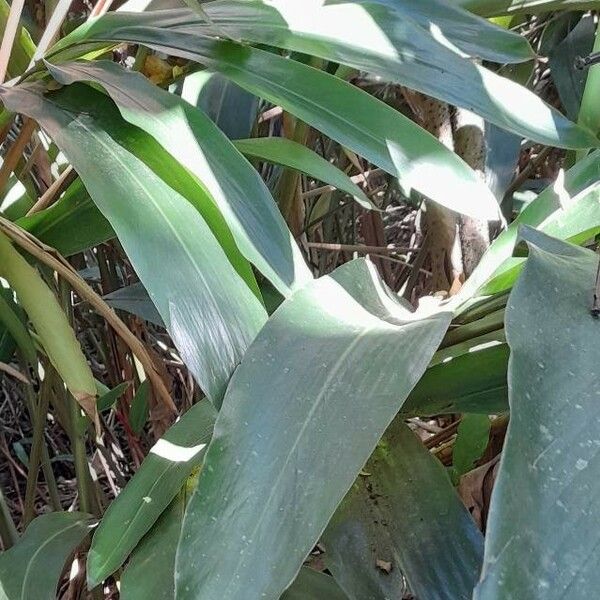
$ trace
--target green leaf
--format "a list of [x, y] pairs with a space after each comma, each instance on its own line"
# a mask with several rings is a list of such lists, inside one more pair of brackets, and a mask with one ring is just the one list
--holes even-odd
[[182, 416], [153, 447], [139, 469], [121, 493], [109, 506], [93, 538], [87, 561], [87, 576], [90, 587], [95, 587], [121, 566], [127, 557], [173, 499], [193, 469], [201, 464], [205, 449], [211, 437], [215, 414], [213, 406], [205, 400], [195, 405]]
[[[509, 289], [516, 279], [519, 269], [511, 259], [520, 225], [533, 226], [557, 237], [583, 242], [593, 235], [600, 227], [599, 195], [600, 170], [598, 166], [600, 151], [595, 151], [580, 161], [544, 191], [522, 211], [512, 224], [494, 241], [471, 276], [461, 290], [455, 301], [468, 300], [475, 294], [483, 295], [496, 293]], [[496, 281], [483, 285], [493, 277]]]
[[116, 386], [112, 389], [105, 393], [98, 399], [97, 404], [98, 411], [101, 412], [110, 409], [115, 403], [118, 399], [125, 391], [131, 384], [130, 382], [122, 382]]
[[506, 378], [509, 350], [507, 344], [498, 344], [477, 350], [469, 350], [447, 361], [436, 364], [428, 369], [408, 398], [402, 409], [403, 414], [410, 416], [419, 416], [445, 413], [450, 414], [460, 412], [475, 412], [487, 415], [507, 411], [507, 382]]
[[79, 178], [69, 186], [61, 199], [54, 205], [44, 210], [29, 216], [22, 217], [16, 221], [19, 226], [28, 231], [42, 242], [55, 249], [64, 256], [71, 256], [115, 237], [115, 233], [109, 223], [92, 201], [81, 180]]
[[[449, 47], [442, 34], [435, 33], [435, 23], [426, 29], [399, 12], [397, 6], [391, 2], [347, 3], [310, 3], [281, 0], [273, 5], [260, 2], [243, 3], [244, 10], [236, 8], [230, 17], [225, 8], [221, 17], [218, 3], [212, 3], [205, 8], [218, 27], [248, 41], [279, 46], [365, 71], [475, 112], [492, 123], [538, 142], [559, 147], [585, 148], [598, 146], [600, 142], [591, 132], [570, 121], [526, 88], [471, 61]], [[234, 43], [211, 39], [212, 29], [192, 11], [184, 9], [145, 14], [120, 13], [107, 16], [81, 27], [56, 45], [49, 54], [53, 62], [76, 55], [76, 44], [119, 40], [149, 45], [168, 53], [199, 61], [220, 72], [251, 92], [269, 99], [266, 91], [282, 81], [291, 86], [293, 79], [291, 72], [282, 80], [272, 79], [272, 65], [266, 65], [261, 53]], [[310, 85], [310, 70], [306, 70], [308, 81], [295, 92], [302, 96]], [[323, 87], [320, 79], [313, 93], [316, 101]], [[279, 93], [283, 97], [294, 91], [295, 86]], [[257, 55], [252, 62], [248, 65], [249, 55]], [[252, 77], [248, 77], [246, 69], [253, 70]]]
[[228, 388], [198, 484], [187, 511], [177, 556], [176, 587], [178, 600], [218, 598], [276, 598], [287, 588], [389, 423], [421, 375], [448, 326], [450, 314], [441, 312], [428, 316], [412, 313], [381, 283], [372, 264], [359, 259], [306, 286], [281, 305], [267, 323], [245, 355]]
[[342, 591], [332, 577], [307, 567], [303, 567], [290, 587], [281, 595], [281, 600], [347, 600], [347, 596]]
[[600, 540], [600, 506], [597, 501], [599, 472], [598, 395], [600, 380], [597, 346], [600, 333], [600, 322], [590, 314], [599, 256], [524, 227], [521, 235], [528, 242], [530, 253], [524, 269], [510, 296], [506, 319], [506, 334], [512, 352], [509, 367], [509, 397], [511, 416], [491, 505], [487, 529], [484, 565], [480, 582], [474, 595], [476, 600], [511, 599], [546, 600], [595, 597], [600, 581], [600, 556], [597, 551]]
[[368, 210], [376, 208], [363, 191], [342, 171], [310, 149], [303, 145], [286, 138], [273, 137], [234, 140], [234, 144], [239, 151], [246, 155], [301, 171], [316, 179], [329, 184], [354, 197], [361, 206]]
[[149, 410], [149, 393], [150, 391], [149, 380], [144, 380], [136, 391], [131, 404], [129, 415], [129, 422], [132, 429], [136, 434], [140, 434], [148, 418]]
[[[139, 25], [128, 28], [124, 26], [103, 32], [109, 38], [114, 37], [148, 45], [166, 52], [201, 62], [220, 72], [244, 88], [282, 107], [398, 178], [406, 195], [416, 191], [453, 210], [481, 218], [496, 219], [498, 208], [494, 197], [475, 172], [455, 154], [409, 119], [367, 93], [325, 72], [262, 50], [227, 42], [213, 40], [203, 36]], [[128, 20], [134, 23], [145, 15], [127, 15]], [[431, 177], [432, 169], [436, 169], [436, 177]], [[102, 35], [94, 30], [94, 36]]]
[[110, 61], [73, 63], [57, 66], [47, 65], [54, 78], [64, 84], [80, 81], [91, 81], [101, 84], [117, 105], [124, 119], [150, 134], [178, 161], [196, 176], [209, 195], [209, 201], [215, 204], [223, 215], [242, 253], [285, 295], [313, 278], [268, 189], [257, 172], [206, 115], [179, 97], [157, 87], [141, 74], [129, 71]]
[[[323, 537], [326, 548], [326, 563], [336, 579], [352, 600], [383, 600], [401, 597], [402, 575], [406, 577], [412, 593], [420, 600], [469, 600], [478, 576], [483, 554], [483, 537], [454, 490], [442, 465], [430, 453], [401, 419], [395, 419], [364, 468], [366, 475], [359, 478], [336, 512]], [[390, 564], [391, 571], [387, 573], [377, 568], [377, 561]]]
[[592, 9], [597, 7], [597, 0], [451, 0], [454, 4], [460, 6], [477, 14], [485, 16], [492, 16], [510, 14], [537, 14], [559, 10], [579, 10]]
[[258, 98], [239, 87], [219, 74], [204, 70], [187, 75], [182, 84], [181, 97], [188, 102], [204, 111], [225, 135], [230, 139], [245, 138], [250, 135], [257, 116], [259, 103]]
[[148, 321], [160, 326], [164, 326], [163, 322], [147, 291], [141, 282], [136, 283], [116, 290], [104, 296], [103, 299], [113, 308], [126, 311]]
[[79, 512], [53, 512], [36, 518], [31, 523], [18, 543], [10, 549], [0, 554], [0, 599], [5, 600], [56, 600], [57, 586], [66, 561], [89, 532], [93, 524], [92, 516]]
[[[218, 405], [231, 374], [247, 347], [266, 320], [266, 313], [260, 302], [234, 269], [202, 216], [190, 202], [170, 187], [143, 162], [119, 143], [119, 136], [128, 139], [139, 131], [123, 121], [112, 103], [102, 94], [85, 85], [75, 84], [43, 98], [38, 83], [0, 90], [4, 102], [36, 119], [69, 158], [87, 187], [94, 201], [112, 225], [136, 271], [148, 291], [183, 359], [208, 397]], [[162, 168], [172, 166], [167, 160]]]
[[174, 574], [176, 549], [180, 534], [185, 511], [186, 501], [185, 494], [180, 492], [133, 551], [131, 558], [121, 578], [121, 600], [174, 600], [175, 596], [173, 572]]
[[14, 302], [12, 290], [5, 288], [0, 283], [0, 322], [3, 326], [3, 330], [13, 343], [11, 343], [7, 340], [3, 342], [6, 353], [11, 348], [9, 359], [14, 349], [14, 343], [19, 348], [23, 356], [33, 368], [37, 367], [37, 354], [35, 346], [26, 325], [27, 319], [19, 305]]
[[464, 414], [457, 431], [457, 436], [453, 447], [452, 460], [452, 475], [454, 483], [458, 484], [460, 477], [474, 468], [475, 464], [482, 456], [489, 442], [490, 422], [488, 415], [474, 414]]
[[[565, 37], [551, 48], [549, 56], [549, 61], [552, 77], [565, 110], [571, 119], [577, 120], [587, 77], [587, 70], [573, 68], [577, 57], [585, 57], [593, 51], [595, 28], [592, 14], [583, 17]], [[572, 18], [576, 17], [578, 13], [571, 13]]]

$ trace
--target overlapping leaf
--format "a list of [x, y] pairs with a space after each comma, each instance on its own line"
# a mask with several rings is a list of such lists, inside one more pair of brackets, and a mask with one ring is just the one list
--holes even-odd
[[589, 598], [595, 596], [600, 582], [599, 530], [600, 510], [597, 499], [599, 489], [600, 455], [598, 392], [600, 388], [597, 343], [600, 333], [600, 323], [590, 312], [599, 257], [589, 250], [581, 249], [528, 229], [522, 235], [529, 244], [530, 256], [509, 300], [506, 323], [507, 337], [511, 350], [509, 369], [509, 394], [511, 417], [497, 481], [494, 489], [488, 522], [483, 573], [474, 598], [484, 600]]
[[269, 191], [257, 172], [206, 115], [179, 97], [156, 86], [140, 74], [126, 70], [114, 63], [106, 61], [70, 63], [58, 66], [48, 65], [52, 74], [57, 80], [67, 84], [79, 81], [92, 81], [103, 86], [116, 104], [125, 119], [153, 136], [168, 152], [197, 177], [223, 215], [242, 253], [266, 275], [283, 295], [287, 295], [294, 289], [311, 279], [311, 275]]
[[336, 512], [323, 537], [326, 549], [326, 561], [335, 578], [352, 600], [383, 600], [400, 596], [405, 576], [414, 595], [421, 600], [468, 600], [477, 580], [483, 554], [483, 537], [457, 495], [443, 467], [400, 419], [396, 419], [388, 429], [364, 468], [365, 474], [360, 476]]
[[301, 171], [316, 179], [329, 184], [353, 196], [362, 207], [369, 210], [375, 207], [366, 195], [357, 185], [352, 182], [348, 176], [332, 164], [305, 146], [286, 138], [268, 137], [270, 138], [256, 138], [234, 141], [234, 144], [239, 151], [246, 155]]
[[449, 323], [449, 313], [437, 313], [429, 317], [412, 314], [381, 284], [371, 263], [359, 260], [345, 265], [294, 294], [275, 312], [246, 354], [230, 383], [196, 490], [186, 514], [177, 556], [176, 587], [178, 600], [262, 597], [277, 598], [294, 578], [304, 560], [406, 396], [422, 374]]
[[3, 102], [39, 121], [72, 162], [96, 204], [111, 224], [150, 295], [184, 360], [207, 395], [218, 405], [233, 370], [248, 346], [266, 320], [266, 313], [260, 302], [234, 269], [200, 212], [143, 162], [117, 142], [113, 136], [127, 138], [131, 130], [105, 96], [85, 85], [70, 86], [50, 97], [44, 97], [38, 84], [1, 90]]
[[[209, 3], [205, 9], [214, 23], [237, 39], [278, 46], [313, 55], [375, 74], [455, 105], [474, 111], [490, 122], [527, 138], [553, 146], [583, 148], [599, 145], [599, 141], [586, 129], [577, 126], [524, 87], [466, 59], [449, 46], [443, 36], [435, 32], [436, 23], [430, 23], [428, 31], [401, 11], [395, 3], [385, 1], [352, 3], [290, 2], [286, 0], [267, 4], [260, 1], [240, 2], [229, 0], [225, 3]], [[264, 96], [260, 83], [249, 88], [243, 56], [238, 44], [229, 43], [229, 54], [224, 45], [211, 43], [212, 27], [193, 11], [182, 9], [144, 14], [121, 13], [108, 16], [80, 28], [52, 49], [50, 56], [61, 60], [77, 54], [76, 45], [123, 40], [151, 45], [164, 51], [203, 62], [252, 92]], [[264, 58], [252, 66], [256, 74], [272, 80], [271, 69]], [[239, 72], [233, 73], [230, 66], [235, 66]]]
[[[455, 211], [486, 219], [497, 219], [497, 204], [492, 194], [475, 173], [457, 156], [412, 121], [365, 92], [327, 73], [265, 51], [233, 43], [211, 39], [200, 35], [158, 28], [149, 24], [129, 26], [127, 20], [122, 26], [102, 32], [89, 30], [96, 37], [117, 38], [148, 45], [172, 54], [199, 61], [222, 73], [244, 88], [277, 104], [397, 177], [407, 195], [415, 191]], [[68, 48], [75, 38], [65, 38], [64, 45]], [[147, 15], [127, 15], [136, 21]], [[62, 57], [57, 47], [52, 60]], [[437, 177], [431, 178], [432, 170], [436, 171]], [[115, 18], [122, 19], [124, 13], [119, 13]]]
[[53, 512], [36, 518], [29, 526], [23, 536], [15, 546], [0, 554], [0, 599], [5, 600], [55, 600], [59, 580], [67, 559], [90, 531], [94, 521], [90, 515], [79, 512]]
[[[87, 561], [87, 578], [92, 587], [98, 584], [120, 567], [137, 544], [150, 529], [179, 491], [192, 470], [202, 462], [206, 447], [211, 437], [215, 414], [211, 405], [205, 400], [193, 406], [153, 447], [139, 469], [123, 491], [109, 506], [93, 538]], [[170, 532], [170, 526], [167, 522], [166, 527]]]

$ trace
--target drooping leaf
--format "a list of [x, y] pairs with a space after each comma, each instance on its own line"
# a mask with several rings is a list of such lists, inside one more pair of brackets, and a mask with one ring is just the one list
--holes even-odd
[[509, 350], [507, 344], [497, 344], [477, 351], [467, 351], [445, 362], [441, 362], [429, 368], [413, 390], [402, 408], [402, 412], [408, 416], [422, 416], [444, 413], [470, 412], [488, 415], [507, 411], [507, 382], [506, 378]]
[[87, 581], [92, 588], [105, 579], [123, 564], [127, 557], [173, 499], [194, 468], [201, 464], [206, 447], [211, 437], [215, 415], [214, 408], [205, 400], [193, 406], [153, 447], [139, 469], [121, 493], [109, 506], [93, 538], [87, 561]]
[[236, 148], [245, 155], [288, 167], [305, 173], [316, 179], [329, 184], [353, 196], [360, 205], [368, 211], [375, 207], [364, 192], [342, 171], [310, 149], [303, 145], [286, 138], [274, 137], [266, 137], [233, 141]]
[[182, 99], [154, 85], [141, 74], [128, 71], [111, 61], [69, 63], [61, 66], [47, 65], [54, 78], [65, 84], [81, 81], [92, 81], [103, 86], [114, 101], [125, 119], [153, 136], [168, 152], [197, 177], [210, 195], [208, 202], [213, 202], [222, 213], [242, 253], [285, 295], [312, 278], [303, 258], [268, 189], [256, 171], [206, 115]]
[[326, 563], [338, 582], [351, 600], [384, 600], [401, 596], [402, 576], [406, 577], [412, 593], [420, 600], [469, 600], [478, 576], [483, 554], [483, 537], [453, 488], [443, 467], [400, 419], [395, 419], [364, 468], [366, 476], [360, 476], [336, 512], [323, 537], [326, 549]]
[[[27, 314], [52, 365], [60, 375], [69, 391], [89, 416], [92, 421], [97, 422], [96, 389], [94, 378], [80, 344], [62, 308], [53, 292], [40, 275], [17, 250], [6, 235], [0, 230], [0, 277], [6, 279], [16, 295], [19, 303]], [[30, 361], [36, 362], [30, 340], [27, 355]], [[29, 340], [29, 334], [23, 333], [23, 338]], [[20, 341], [22, 337], [17, 337], [15, 341]]]
[[441, 312], [428, 316], [412, 313], [383, 286], [371, 263], [357, 259], [295, 293], [272, 316], [242, 360], [230, 383], [196, 490], [187, 510], [177, 555], [176, 586], [178, 600], [220, 598], [277, 598], [291, 583], [304, 560], [406, 396], [422, 374], [449, 323], [449, 314]]
[[38, 84], [2, 89], [1, 95], [4, 102], [36, 119], [71, 160], [96, 204], [110, 222], [161, 316], [182, 357], [204, 391], [215, 403], [219, 403], [230, 375], [246, 349], [267, 318], [260, 302], [234, 269], [200, 213], [190, 202], [168, 185], [140, 160], [114, 139], [113, 135], [127, 137], [130, 128], [105, 96], [85, 85], [76, 84], [44, 98]]
[[93, 524], [93, 518], [89, 515], [79, 512], [54, 512], [40, 516], [33, 520], [18, 543], [10, 549], [0, 554], [0, 599], [5, 600], [55, 600], [57, 586], [66, 561], [89, 532]]
[[[238, 39], [283, 47], [369, 72], [455, 105], [472, 110], [487, 120], [522, 136], [553, 146], [583, 148], [598, 146], [600, 142], [587, 129], [577, 126], [524, 87], [467, 59], [448, 46], [441, 36], [422, 27], [405, 15], [392, 2], [328, 3], [281, 0], [267, 4], [259, 1], [238, 3], [231, 11], [217, 3], [210, 3], [205, 9], [215, 23]], [[258, 52], [231, 42], [218, 42], [208, 37], [212, 34], [211, 26], [192, 11], [183, 9], [156, 13], [109, 15], [82, 27], [56, 45], [50, 52], [53, 61], [62, 60], [76, 54], [76, 45], [95, 40], [140, 42], [173, 54], [199, 61], [222, 73], [252, 93], [265, 97], [265, 87], [273, 88], [273, 66]], [[244, 64], [249, 55], [255, 55], [251, 65]], [[318, 90], [323, 91], [323, 81], [315, 81]], [[279, 93], [285, 97], [295, 90], [290, 89]], [[289, 72], [285, 81], [290, 85], [293, 76]], [[253, 77], [247, 77], [246, 68], [251, 69]], [[306, 85], [296, 91], [304, 95]], [[270, 79], [269, 86], [259, 79]], [[304, 71], [304, 77], [310, 77], [310, 71]]]
[[[182, 57], [203, 62], [251, 92], [279, 105], [329, 136], [397, 177], [405, 193], [418, 192], [431, 199], [458, 212], [492, 220], [497, 218], [497, 204], [489, 190], [475, 173], [455, 154], [409, 119], [365, 92], [325, 72], [262, 50], [182, 32], [165, 30], [149, 26], [124, 27], [111, 29], [104, 33], [110, 38], [114, 36], [133, 42], [139, 42]], [[137, 20], [145, 15], [127, 15]], [[436, 170], [436, 178], [431, 177], [432, 168]], [[94, 37], [101, 34], [94, 31]], [[115, 16], [121, 18], [124, 13]]]
[[595, 597], [600, 582], [599, 530], [600, 508], [596, 500], [600, 472], [598, 394], [600, 383], [597, 343], [600, 332], [600, 322], [591, 315], [592, 298], [599, 257], [592, 252], [546, 236], [529, 228], [523, 228], [522, 235], [529, 245], [529, 258], [511, 294], [507, 308], [506, 331], [511, 353], [509, 368], [509, 397], [511, 416], [488, 518], [484, 565], [480, 582], [474, 595], [477, 600], [516, 599], [546, 600]]
[[342, 591], [332, 577], [307, 567], [302, 567], [299, 572], [298, 575], [290, 587], [281, 595], [281, 600], [347, 600], [347, 596]]
[[30, 216], [24, 216], [16, 221], [19, 226], [28, 231], [42, 242], [55, 249], [64, 256], [70, 256], [113, 238], [115, 234], [109, 223], [92, 201], [79, 178], [70, 185], [61, 199], [54, 205]]

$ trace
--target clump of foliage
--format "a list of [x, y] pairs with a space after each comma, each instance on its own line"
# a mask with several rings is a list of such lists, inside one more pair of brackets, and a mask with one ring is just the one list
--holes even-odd
[[597, 3], [571, 0], [191, 0], [164, 8], [132, 0], [115, 10], [103, 0], [88, 13], [63, 0], [45, 5], [0, 0], [3, 39], [0, 51], [2, 165], [0, 169], [0, 303], [1, 451], [6, 460], [0, 472], [0, 598], [246, 599], [538, 599], [594, 597], [600, 580], [597, 488], [600, 446], [598, 341], [600, 289], [596, 237], [600, 232], [600, 132]]

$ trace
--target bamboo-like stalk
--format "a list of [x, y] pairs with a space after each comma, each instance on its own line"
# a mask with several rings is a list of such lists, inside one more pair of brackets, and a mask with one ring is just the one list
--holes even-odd
[[3, 83], [6, 77], [9, 61], [16, 34], [18, 30], [19, 22], [23, 8], [26, 0], [13, 0], [11, 4], [10, 10], [0, 49], [0, 83]]
[[35, 506], [34, 506], [39, 467], [42, 460], [42, 452], [44, 444], [44, 429], [49, 402], [49, 393], [48, 378], [47, 375], [36, 403], [35, 398], [31, 398], [29, 409], [30, 414], [33, 425], [32, 444], [28, 464], [28, 473], [27, 477], [25, 498], [24, 521], [25, 525], [29, 524], [35, 515]]

